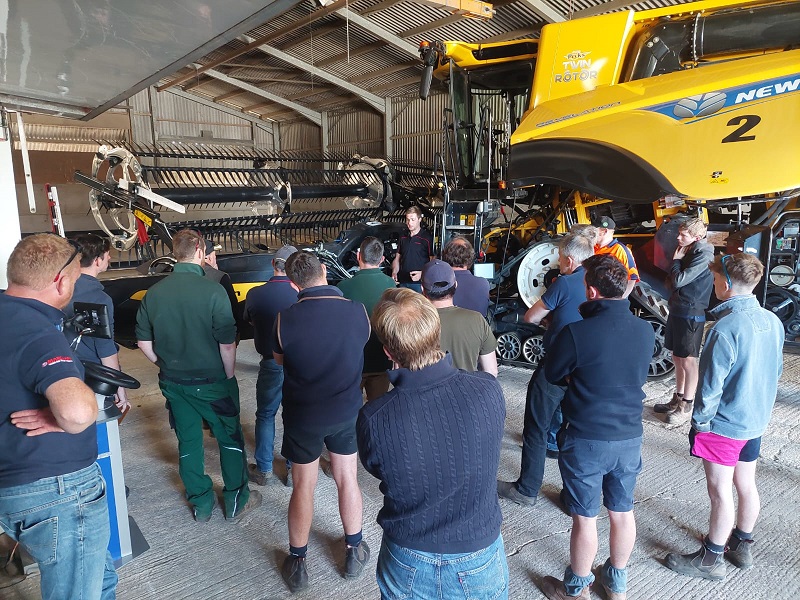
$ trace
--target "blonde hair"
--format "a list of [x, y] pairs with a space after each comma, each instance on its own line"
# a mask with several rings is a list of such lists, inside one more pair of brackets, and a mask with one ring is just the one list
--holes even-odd
[[694, 237], [697, 237], [701, 239], [705, 238], [707, 233], [707, 226], [700, 217], [691, 217], [680, 223], [678, 227], [679, 231], [686, 231]]
[[385, 291], [373, 311], [372, 324], [378, 338], [394, 359], [403, 367], [414, 372], [441, 360], [444, 355], [440, 347], [440, 320], [436, 308], [422, 295], [406, 288], [395, 288]]
[[[44, 233], [27, 236], [19, 242], [10, 255], [7, 265], [7, 278], [9, 283], [38, 291], [45, 289], [57, 278], [60, 272], [65, 271], [72, 266], [76, 272], [75, 279], [80, 268], [80, 252], [73, 254], [76, 248], [65, 239], [57, 235]], [[72, 260], [67, 263], [72, 255]]]

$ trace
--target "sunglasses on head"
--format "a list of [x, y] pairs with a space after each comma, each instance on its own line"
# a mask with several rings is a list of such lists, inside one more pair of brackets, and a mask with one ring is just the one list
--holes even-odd
[[732, 255], [728, 254], [721, 257], [721, 264], [722, 270], [727, 282], [728, 286], [732, 289], [732, 284], [726, 265], [726, 261], [732, 258]]
[[67, 240], [68, 243], [73, 247], [73, 251], [68, 260], [64, 264], [58, 271], [53, 281], [53, 282], [57, 282], [60, 278], [62, 273], [73, 261], [81, 251], [81, 249], [78, 243], [72, 240]]

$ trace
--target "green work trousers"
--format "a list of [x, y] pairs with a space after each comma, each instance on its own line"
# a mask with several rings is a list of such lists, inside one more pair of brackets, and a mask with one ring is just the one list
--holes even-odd
[[167, 401], [167, 408], [170, 412], [178, 442], [179, 458], [179, 474], [185, 487], [188, 500], [200, 515], [211, 514], [215, 500], [211, 478], [205, 474], [202, 421], [207, 421], [219, 447], [221, 471], [224, 484], [223, 493], [226, 518], [230, 518], [242, 511], [249, 497], [247, 462], [241, 424], [238, 386], [235, 377], [216, 383], [197, 385], [185, 385], [162, 379], [158, 380], [161, 390]]

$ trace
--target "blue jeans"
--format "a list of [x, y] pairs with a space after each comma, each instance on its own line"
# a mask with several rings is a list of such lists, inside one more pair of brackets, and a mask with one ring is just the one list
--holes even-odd
[[523, 443], [520, 475], [517, 484], [517, 489], [521, 494], [532, 497], [537, 497], [542, 484], [544, 474], [548, 433], [556, 410], [565, 395], [566, 387], [551, 384], [546, 379], [544, 371], [545, 358], [540, 361], [532, 376], [528, 386], [523, 428]]
[[473, 600], [507, 599], [509, 595], [509, 576], [502, 535], [487, 548], [466, 554], [438, 554], [412, 550], [393, 543], [384, 536], [377, 564], [377, 582], [383, 600], [417, 599], [434, 600], [452, 600], [458, 598]]
[[65, 475], [40, 479], [32, 483], [0, 489], [0, 524], [5, 532], [27, 550], [38, 564], [40, 569], [42, 598], [46, 600], [97, 600], [113, 600], [118, 579], [108, 549], [110, 529], [105, 483], [98, 465], [94, 463], [88, 467]]
[[558, 452], [557, 435], [563, 422], [563, 418], [560, 403], [553, 416], [547, 436], [547, 441], [546, 445], [548, 451]]
[[282, 401], [282, 387], [284, 379], [283, 367], [271, 358], [262, 358], [260, 365], [256, 386], [256, 398], [255, 449], [254, 458], [259, 470], [263, 472], [272, 472], [275, 431], [275, 418]]

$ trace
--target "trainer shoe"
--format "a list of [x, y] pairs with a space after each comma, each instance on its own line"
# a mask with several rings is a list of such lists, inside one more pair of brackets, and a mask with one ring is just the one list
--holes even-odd
[[535, 505], [538, 497], [534, 496], [533, 497], [525, 495], [518, 491], [516, 482], [508, 482], [497, 480], [497, 492], [499, 497], [509, 500], [519, 505], [531, 507]]
[[368, 561], [370, 556], [370, 548], [363, 539], [358, 546], [354, 547], [346, 546], [345, 569], [344, 578], [354, 578], [358, 577], [362, 574], [364, 567]]
[[752, 568], [754, 565], [751, 548], [755, 540], [742, 540], [731, 534], [724, 555], [732, 564], [740, 569], [744, 570]]
[[665, 563], [667, 567], [676, 572], [684, 575], [712, 580], [724, 580], [726, 573], [726, 564], [721, 553], [716, 557], [713, 563], [707, 564], [703, 564], [706, 555], [710, 553], [703, 544], [700, 549], [694, 553], [683, 555], [671, 553], [666, 556]]
[[667, 403], [659, 403], [655, 404], [653, 408], [654, 412], [659, 413], [668, 413], [674, 411], [679, 405], [682, 400], [682, 397], [678, 396], [677, 392], [674, 392], [671, 400]]
[[545, 576], [542, 581], [542, 591], [549, 600], [569, 600], [573, 599], [590, 600], [590, 588], [588, 585], [582, 589], [578, 596], [568, 596], [563, 581], [550, 576]]
[[246, 514], [259, 507], [262, 503], [263, 498], [260, 492], [256, 490], [250, 490], [248, 501], [244, 506], [240, 508], [238, 512], [232, 515], [226, 517], [226, 519], [237, 522]]
[[682, 400], [680, 406], [666, 415], [666, 423], [672, 425], [681, 425], [687, 422], [691, 419], [693, 411], [693, 401]]
[[552, 459], [556, 459], [556, 461], [559, 457], [559, 451], [557, 450], [547, 449], [546, 452], [546, 458]]
[[282, 566], [281, 573], [283, 579], [292, 593], [308, 588], [309, 583], [305, 557], [299, 557], [291, 554], [285, 558]]

